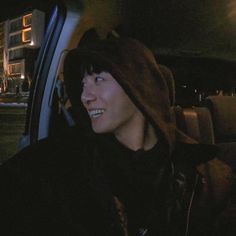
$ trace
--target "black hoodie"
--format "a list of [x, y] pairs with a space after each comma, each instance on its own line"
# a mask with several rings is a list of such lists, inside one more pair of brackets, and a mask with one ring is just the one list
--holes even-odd
[[[214, 235], [216, 223], [219, 215], [224, 209], [227, 198], [230, 176], [229, 168], [216, 160], [207, 162], [216, 155], [216, 147], [207, 145], [189, 144], [192, 140], [177, 130], [171, 117], [170, 104], [167, 85], [151, 51], [134, 39], [109, 39], [75, 49], [67, 54], [64, 71], [66, 87], [74, 110], [78, 115], [77, 126], [70, 130], [61, 137], [53, 137], [40, 141], [35, 145], [26, 148], [1, 166], [0, 171], [0, 235], [51, 235], [112, 236], [124, 236], [126, 231], [122, 227], [114, 196], [115, 192], [122, 199], [122, 190], [113, 189], [111, 179], [116, 180], [118, 176], [107, 172], [108, 168], [103, 164], [105, 159], [111, 157], [111, 168], [116, 167], [121, 162], [117, 162], [117, 155], [123, 153], [121, 159], [125, 157], [128, 151], [118, 147], [119, 152], [114, 152], [119, 145], [109, 139], [105, 136], [93, 134], [89, 125], [88, 117], [80, 101], [80, 96], [82, 91], [80, 78], [77, 77], [78, 65], [86, 56], [91, 56], [109, 65], [110, 72], [123, 88], [134, 103], [143, 113], [156, 129], [164, 149], [157, 149], [164, 152], [160, 170], [156, 170], [155, 177], [156, 182], [141, 174], [143, 178], [139, 178], [138, 171], [131, 172], [124, 170], [127, 178], [136, 180], [133, 186], [140, 180], [140, 187], [137, 191], [143, 190], [141, 198], [146, 200], [145, 188], [150, 196], [149, 180], [155, 182], [154, 189], [157, 206], [152, 209], [149, 222], [154, 229], [155, 235], [183, 235], [187, 232], [191, 235]], [[155, 165], [161, 161], [152, 157], [150, 163], [142, 159], [138, 161], [141, 173], [151, 167], [151, 171], [155, 169]], [[149, 232], [142, 229], [139, 235]], [[179, 143], [180, 136], [185, 143]], [[117, 187], [121, 186], [118, 179]], [[127, 166], [122, 164], [121, 169]]]
[[[106, 64], [109, 68], [108, 71], [118, 82], [132, 101], [144, 115], [149, 122], [154, 126], [158, 136], [164, 144], [166, 153], [165, 157], [169, 167], [172, 165], [174, 171], [169, 171], [169, 177], [172, 176], [177, 183], [181, 182], [178, 178], [182, 175], [188, 179], [186, 186], [182, 189], [182, 201], [185, 201], [185, 229], [187, 233], [190, 226], [188, 225], [190, 215], [186, 213], [192, 207], [190, 198], [191, 194], [195, 195], [196, 187], [202, 185], [197, 182], [202, 181], [203, 175], [208, 181], [208, 195], [210, 190], [213, 198], [218, 195], [222, 196], [228, 191], [226, 190], [230, 183], [227, 179], [230, 175], [230, 170], [221, 163], [215, 162], [208, 164], [206, 169], [205, 164], [216, 156], [217, 148], [209, 145], [198, 145], [196, 141], [192, 139], [177, 129], [171, 115], [171, 108], [168, 88], [164, 74], [158, 65], [154, 56], [150, 49], [135, 39], [127, 38], [110, 38], [79, 47], [69, 52], [65, 61], [64, 71], [66, 87], [73, 107], [76, 111], [81, 114], [78, 123], [85, 124], [89, 124], [88, 117], [82, 115], [83, 107], [80, 101], [80, 96], [82, 91], [81, 82], [81, 75], [76, 77], [75, 75], [79, 75], [79, 63], [84, 60], [90, 60]], [[175, 204], [165, 206], [161, 216], [159, 216], [159, 222], [165, 222], [166, 228], [171, 227], [170, 222], [172, 221], [172, 230], [163, 231], [163, 235], [173, 232], [171, 235], [176, 235], [178, 224], [174, 226], [173, 219], [181, 218], [176, 211], [173, 218], [161, 221], [167, 213]], [[194, 235], [204, 231], [206, 226], [210, 221], [205, 220], [205, 226], [197, 224], [191, 227], [196, 231]], [[212, 182], [216, 183], [219, 178], [220, 171], [222, 176], [221, 180], [225, 179], [221, 184], [212, 186]], [[172, 195], [172, 203], [178, 189], [168, 195]], [[154, 224], [158, 225], [157, 214], [152, 220], [156, 217], [156, 220]], [[112, 150], [114, 144], [108, 144]], [[163, 180], [163, 183], [168, 184], [168, 180]], [[200, 214], [204, 215], [204, 208]], [[195, 227], [199, 225], [199, 232]], [[222, 193], [214, 195], [217, 191]], [[224, 197], [216, 199], [221, 201]], [[212, 216], [209, 212], [208, 219]], [[205, 167], [197, 167], [202, 164]], [[195, 199], [199, 197], [197, 192]], [[168, 191], [173, 188], [169, 186]], [[198, 180], [198, 173], [201, 173]], [[185, 200], [183, 200], [183, 195], [185, 195]], [[208, 206], [214, 208], [212, 204]], [[202, 205], [206, 206], [207, 202]], [[104, 148], [106, 151], [106, 144]]]

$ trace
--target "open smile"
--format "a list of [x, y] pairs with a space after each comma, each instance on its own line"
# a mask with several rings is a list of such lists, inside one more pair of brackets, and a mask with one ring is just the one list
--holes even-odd
[[88, 113], [90, 117], [91, 118], [95, 118], [99, 117], [103, 114], [105, 110], [103, 109], [92, 109], [94, 110], [89, 110]]

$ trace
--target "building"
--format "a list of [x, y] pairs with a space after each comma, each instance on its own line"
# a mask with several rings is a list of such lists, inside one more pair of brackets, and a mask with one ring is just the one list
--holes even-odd
[[32, 11], [25, 14], [15, 18], [6, 20], [0, 24], [0, 87], [1, 93], [6, 92], [14, 93], [18, 93], [27, 92], [31, 83], [34, 65], [38, 51], [41, 45], [44, 34], [45, 24], [45, 13], [36, 9]]

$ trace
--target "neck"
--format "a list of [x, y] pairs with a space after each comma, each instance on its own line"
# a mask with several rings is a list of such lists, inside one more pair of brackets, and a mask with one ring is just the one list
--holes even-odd
[[150, 123], [146, 122], [144, 118], [140, 121], [138, 126], [134, 121], [127, 131], [127, 132], [118, 131], [120, 132], [115, 132], [115, 136], [119, 142], [130, 149], [135, 151], [141, 149], [148, 150], [150, 149], [157, 143], [158, 139], [154, 128]]

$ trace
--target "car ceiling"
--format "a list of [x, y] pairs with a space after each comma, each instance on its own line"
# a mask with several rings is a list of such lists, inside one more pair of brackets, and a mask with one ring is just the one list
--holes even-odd
[[[98, 31], [104, 26], [104, 22], [110, 21], [113, 26], [117, 24], [116, 31], [122, 35], [131, 36], [139, 39], [160, 54], [175, 55], [184, 55], [219, 58], [236, 61], [236, 0], [207, 0], [203, 1], [189, 0], [148, 0], [144, 1], [130, 0], [105, 0], [101, 1], [89, 0], [85, 0], [85, 2], [90, 9], [93, 8], [94, 22], [97, 22], [96, 27]], [[98, 7], [99, 3], [103, 3], [101, 8]]]

